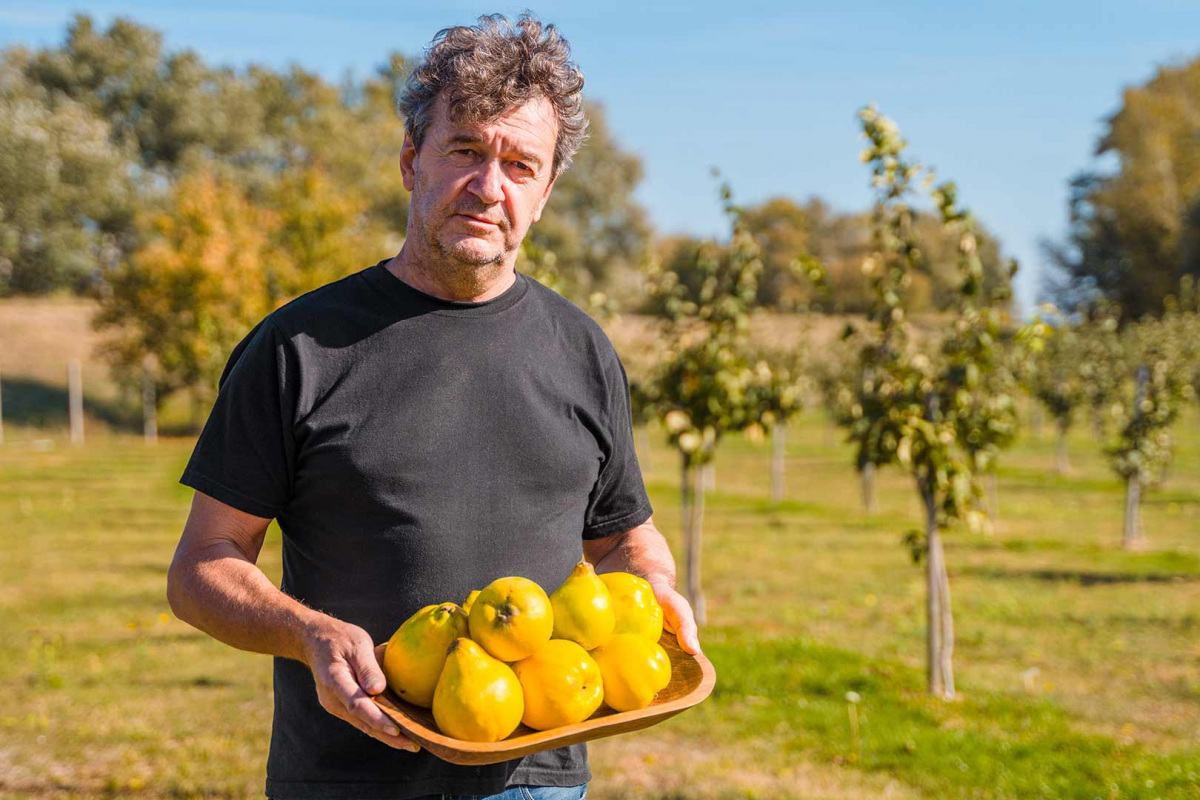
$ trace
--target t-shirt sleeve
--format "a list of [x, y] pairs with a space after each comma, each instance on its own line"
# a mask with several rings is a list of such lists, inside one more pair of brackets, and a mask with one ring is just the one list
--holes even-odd
[[607, 447], [597, 480], [588, 502], [583, 533], [583, 539], [596, 539], [630, 530], [650, 518], [652, 511], [635, 450], [629, 384], [624, 368], [614, 351], [611, 363], [605, 371], [608, 437]]
[[275, 518], [287, 505], [293, 484], [295, 447], [293, 436], [295, 367], [287, 341], [269, 317], [257, 325], [235, 348], [220, 379], [217, 399], [179, 482], [247, 513], [264, 518]]

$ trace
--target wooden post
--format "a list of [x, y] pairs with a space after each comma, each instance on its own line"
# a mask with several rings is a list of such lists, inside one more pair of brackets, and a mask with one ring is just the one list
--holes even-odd
[[772, 457], [771, 480], [771, 502], [782, 502], [784, 494], [784, 479], [786, 432], [786, 422], [781, 420], [772, 428]]
[[142, 380], [142, 393], [144, 428], [144, 439], [147, 444], [153, 444], [157, 442], [157, 420], [156, 391], [152, 371], [150, 367], [150, 358], [143, 359]]
[[1124, 524], [1122, 546], [1126, 549], [1133, 549], [1139, 544], [1140, 534], [1140, 480], [1138, 474], [1134, 473], [1127, 477]]
[[[1141, 544], [1140, 500], [1141, 490], [1140, 471], [1135, 471], [1127, 477], [1125, 516], [1122, 545], [1126, 549], [1134, 549]], [[1135, 419], [1140, 419], [1142, 415], [1141, 406], [1145, 399], [1149, 375], [1147, 365], [1138, 366], [1136, 374], [1136, 387], [1134, 405]]]
[[83, 402], [81, 364], [78, 359], [71, 359], [68, 365], [68, 376], [70, 427], [70, 437], [72, 444], [82, 444], [84, 440]]
[[1056, 471], [1061, 475], [1068, 475], [1071, 471], [1067, 446], [1068, 424], [1066, 418], [1060, 418], [1057, 422], [1056, 465]]
[[650, 427], [651, 423], [647, 422], [642, 428], [641, 433], [641, 440], [642, 448], [641, 459], [643, 472], [649, 471], [651, 467], [651, 441], [652, 439]]
[[[926, 466], [926, 473], [918, 477], [918, 484], [926, 515], [927, 640], [927, 675], [929, 692], [946, 700], [953, 699], [955, 692], [952, 663], [954, 636], [948, 577], [937, 517], [938, 510], [936, 481]], [[926, 397], [924, 418], [931, 421], [937, 417], [937, 398], [931, 395]]]
[[706, 621], [706, 613], [705, 600], [701, 585], [701, 551], [703, 516], [704, 509], [703, 472], [702, 468], [692, 470], [695, 488], [692, 494], [692, 520], [690, 526], [691, 535], [688, 547], [688, 597], [693, 609], [697, 625], [703, 625]]
[[998, 519], [999, 511], [998, 477], [994, 467], [987, 472], [985, 477], [987, 498], [987, 515], [993, 522]]
[[875, 484], [875, 480], [877, 472], [877, 466], [872, 462], [868, 461], [863, 464], [861, 471], [862, 491], [862, 500], [866, 513], [873, 514], [878, 510]]
[[[702, 513], [703, 492], [700, 483], [701, 468], [692, 466], [687, 454], [681, 452], [681, 525], [683, 529], [685, 546], [685, 591], [698, 623], [702, 623], [704, 619], [704, 603], [700, 583], [700, 517]], [[701, 514], [697, 514], [696, 507], [701, 506]]]

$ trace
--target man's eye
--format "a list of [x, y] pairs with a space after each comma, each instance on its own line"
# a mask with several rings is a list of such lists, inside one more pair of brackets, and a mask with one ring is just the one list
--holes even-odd
[[528, 173], [532, 173], [532, 168], [522, 162], [513, 162], [514, 166], [520, 170]]

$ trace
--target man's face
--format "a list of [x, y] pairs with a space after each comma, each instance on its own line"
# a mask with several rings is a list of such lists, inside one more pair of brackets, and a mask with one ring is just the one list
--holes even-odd
[[409, 236], [418, 236], [432, 257], [472, 268], [512, 261], [529, 227], [539, 219], [553, 185], [553, 158], [557, 134], [557, 122], [552, 105], [544, 98], [536, 99], [483, 126], [459, 126], [450, 121], [444, 96], [437, 98], [434, 117], [418, 153], [407, 136], [400, 156], [405, 187], [412, 192]]

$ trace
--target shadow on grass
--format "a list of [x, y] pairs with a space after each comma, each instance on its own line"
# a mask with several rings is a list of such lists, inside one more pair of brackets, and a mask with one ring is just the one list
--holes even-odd
[[[0, 387], [4, 423], [39, 428], [66, 428], [69, 424], [69, 398], [67, 387], [30, 378], [5, 376]], [[84, 411], [86, 416], [99, 421], [115, 431], [141, 434], [143, 427], [141, 407], [124, 402], [100, 400], [84, 395]], [[198, 423], [189, 421], [172, 424], [163, 422], [160, 415], [159, 432], [163, 436], [194, 435], [200, 431]]]
[[[66, 387], [24, 377], [6, 377], [1, 385], [4, 421], [11, 424], [41, 427], [61, 427], [69, 424], [69, 395]], [[139, 431], [141, 426], [140, 412], [114, 402], [100, 401], [84, 396], [84, 413], [118, 430]]]
[[1087, 587], [1101, 585], [1148, 583], [1154, 584], [1191, 582], [1200, 581], [1200, 575], [1188, 573], [1173, 573], [1151, 572], [1140, 573], [1090, 570], [1040, 569], [1007, 569], [988, 567], [970, 567], [957, 571], [962, 575], [994, 579], [1011, 580], [1037, 580], [1051, 582], [1075, 583]]
[[1194, 798], [1199, 787], [1200, 752], [1188, 749], [1162, 754], [1086, 732], [1077, 727], [1073, 718], [1048, 700], [976, 689], [962, 693], [953, 704], [934, 699], [925, 694], [923, 676], [915, 669], [801, 639], [752, 640], [745, 631], [712, 629], [705, 650], [719, 677], [710, 700], [675, 723], [676, 729], [715, 742], [734, 738], [749, 745], [796, 753], [870, 772], [887, 773], [925, 797], [1027, 798], [1040, 797], [1086, 800], [1101, 796], [1137, 798]]

